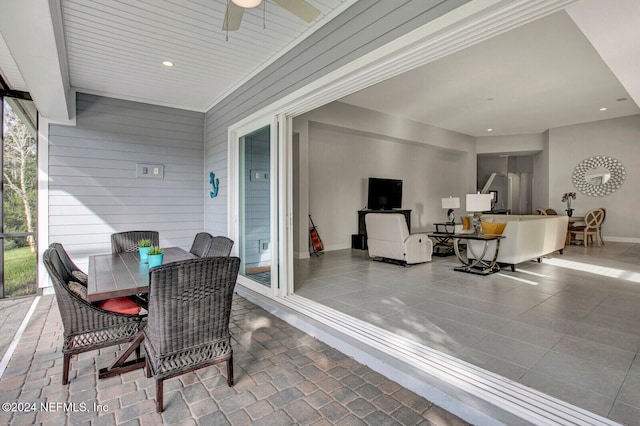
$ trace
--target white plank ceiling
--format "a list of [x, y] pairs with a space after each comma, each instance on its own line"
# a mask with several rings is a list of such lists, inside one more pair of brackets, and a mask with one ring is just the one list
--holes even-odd
[[[308, 31], [325, 23], [332, 11], [344, 4], [346, 0], [308, 0], [322, 12], [315, 22], [308, 24], [269, 0], [265, 0], [261, 6], [245, 11], [240, 30], [227, 33], [222, 28], [227, 0], [62, 0], [62, 11], [71, 83], [76, 89], [202, 111], [206, 110], [227, 93], [275, 57], [285, 51]], [[167, 68], [160, 65], [165, 59], [174, 62], [175, 67]], [[266, 21], [263, 29], [263, 12]]]

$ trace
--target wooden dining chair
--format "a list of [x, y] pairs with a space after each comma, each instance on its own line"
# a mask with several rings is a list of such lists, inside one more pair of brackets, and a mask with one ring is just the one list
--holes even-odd
[[227, 384], [233, 387], [233, 352], [229, 327], [232, 299], [241, 260], [237, 257], [206, 257], [175, 262], [154, 268], [150, 272], [150, 286], [148, 314], [148, 324], [144, 331], [144, 347], [146, 355], [146, 369], [147, 377], [153, 376], [156, 382], [156, 407], [158, 412], [163, 412], [163, 384], [164, 380], [215, 364], [227, 362]]
[[111, 234], [111, 241], [112, 253], [117, 254], [115, 253], [133, 252], [138, 250], [138, 242], [143, 239], [151, 241], [151, 246], [159, 246], [159, 232], [155, 231], [126, 231], [117, 233]]
[[596, 241], [599, 247], [604, 243], [600, 232], [602, 223], [604, 219], [604, 210], [599, 208], [590, 210], [585, 214], [584, 220], [585, 226], [574, 226], [568, 231], [571, 235], [571, 241], [578, 241], [574, 238], [579, 235], [582, 235], [582, 240], [585, 247], [588, 247], [589, 240], [593, 245], [593, 237], [596, 236]]
[[[72, 278], [62, 260], [56, 247], [50, 247], [43, 253], [43, 262], [52, 281], [63, 326], [63, 364], [62, 385], [68, 384], [71, 357], [77, 354], [129, 342], [135, 338], [141, 331], [145, 324], [146, 317], [134, 314], [122, 314], [108, 311], [91, 304], [86, 298], [86, 288]], [[138, 350], [136, 358], [140, 359]]]
[[212, 243], [213, 236], [206, 232], [201, 232], [196, 234], [190, 250], [190, 254], [191, 253], [199, 257], [205, 257], [209, 251]]
[[548, 215], [557, 215], [557, 213], [554, 209], [548, 208], [549, 209], [545, 209], [545, 214]]
[[211, 246], [207, 253], [207, 257], [212, 257], [221, 256], [225, 257], [230, 256], [234, 241], [224, 236], [216, 236], [212, 238]]

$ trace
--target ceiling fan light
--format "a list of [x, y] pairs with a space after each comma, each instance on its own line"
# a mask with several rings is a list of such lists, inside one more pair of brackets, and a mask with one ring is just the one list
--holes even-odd
[[256, 7], [260, 4], [262, 0], [232, 0], [233, 3], [241, 7], [246, 8], [251, 8]]

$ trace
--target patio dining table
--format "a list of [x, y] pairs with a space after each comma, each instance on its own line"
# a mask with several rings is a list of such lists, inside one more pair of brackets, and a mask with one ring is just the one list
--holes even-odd
[[[149, 285], [149, 265], [140, 261], [138, 251], [121, 253], [90, 256], [89, 261], [87, 296], [90, 303], [108, 299], [147, 293]], [[179, 247], [164, 248], [163, 264], [195, 258], [196, 256]]]
[[[113, 298], [131, 296], [148, 293], [149, 287], [149, 265], [140, 261], [139, 252], [130, 252], [90, 256], [87, 291], [88, 301], [94, 302]], [[140, 345], [145, 337], [141, 330], [131, 342], [130, 346], [108, 367], [99, 370], [99, 378], [105, 378], [144, 367], [146, 361], [140, 355]], [[195, 258], [196, 256], [179, 247], [163, 248], [163, 264]], [[130, 361], [126, 361], [135, 350], [136, 358]]]

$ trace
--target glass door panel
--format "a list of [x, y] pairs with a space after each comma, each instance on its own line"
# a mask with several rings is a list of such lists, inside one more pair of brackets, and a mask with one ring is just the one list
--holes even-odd
[[267, 287], [271, 287], [272, 263], [272, 237], [271, 230], [272, 224], [271, 211], [272, 207], [271, 162], [271, 126], [267, 126], [241, 137], [239, 141], [240, 154], [239, 167], [240, 178], [239, 205], [239, 250], [241, 261], [240, 275]]
[[13, 297], [36, 293], [37, 288], [37, 268], [36, 223], [37, 213], [36, 209], [37, 177], [37, 112], [32, 101], [8, 97], [4, 97], [2, 101], [2, 173], [0, 178], [2, 182], [2, 192], [0, 212], [0, 297]]

